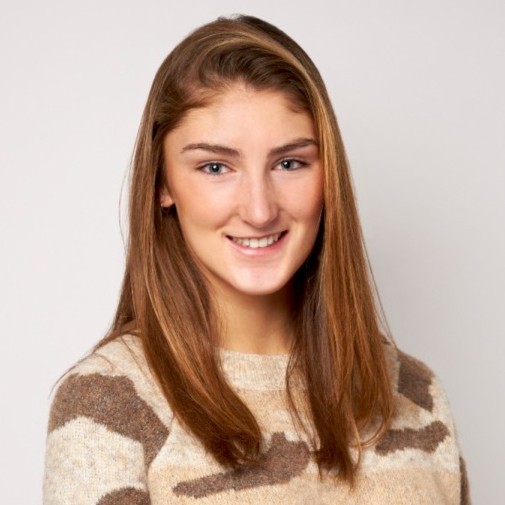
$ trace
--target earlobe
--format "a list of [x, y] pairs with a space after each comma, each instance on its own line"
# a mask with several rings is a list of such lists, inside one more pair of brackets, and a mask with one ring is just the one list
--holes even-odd
[[160, 190], [160, 203], [162, 208], [167, 209], [173, 205], [174, 201], [171, 196], [166, 186], [162, 186]]

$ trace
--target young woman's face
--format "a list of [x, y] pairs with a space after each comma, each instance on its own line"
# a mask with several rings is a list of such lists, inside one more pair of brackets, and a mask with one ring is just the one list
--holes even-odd
[[312, 118], [305, 112], [296, 112], [281, 91], [259, 91], [237, 84], [214, 100], [210, 106], [191, 110], [178, 127], [167, 135], [164, 144], [165, 169], [168, 186], [161, 190], [161, 205], [166, 206], [175, 205], [185, 241], [210, 284], [233, 294], [265, 295], [280, 292], [307, 258], [315, 242], [323, 203], [323, 176]]

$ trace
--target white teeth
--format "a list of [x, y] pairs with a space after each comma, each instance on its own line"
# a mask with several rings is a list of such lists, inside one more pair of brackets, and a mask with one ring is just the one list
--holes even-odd
[[281, 233], [277, 233], [267, 237], [257, 238], [241, 238], [231, 237], [234, 242], [242, 246], [253, 248], [264, 248], [269, 246], [278, 241]]

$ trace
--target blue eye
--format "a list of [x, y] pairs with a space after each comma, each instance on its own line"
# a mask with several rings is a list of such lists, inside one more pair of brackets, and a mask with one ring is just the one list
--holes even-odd
[[227, 172], [227, 169], [225, 165], [221, 163], [215, 162], [211, 162], [201, 167], [201, 170], [205, 173], [212, 175], [222, 175], [222, 174]]
[[289, 171], [298, 169], [304, 166], [306, 166], [306, 163], [295, 159], [284, 159], [286, 160], [282, 160], [279, 164], [279, 167], [283, 170]]

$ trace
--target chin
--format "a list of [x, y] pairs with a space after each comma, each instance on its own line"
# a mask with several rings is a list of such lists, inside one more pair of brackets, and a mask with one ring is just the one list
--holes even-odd
[[229, 285], [233, 290], [244, 295], [257, 296], [268, 296], [282, 291], [289, 282], [282, 279], [273, 279], [272, 276], [262, 279], [256, 279], [238, 280], [235, 282], [231, 282]]

